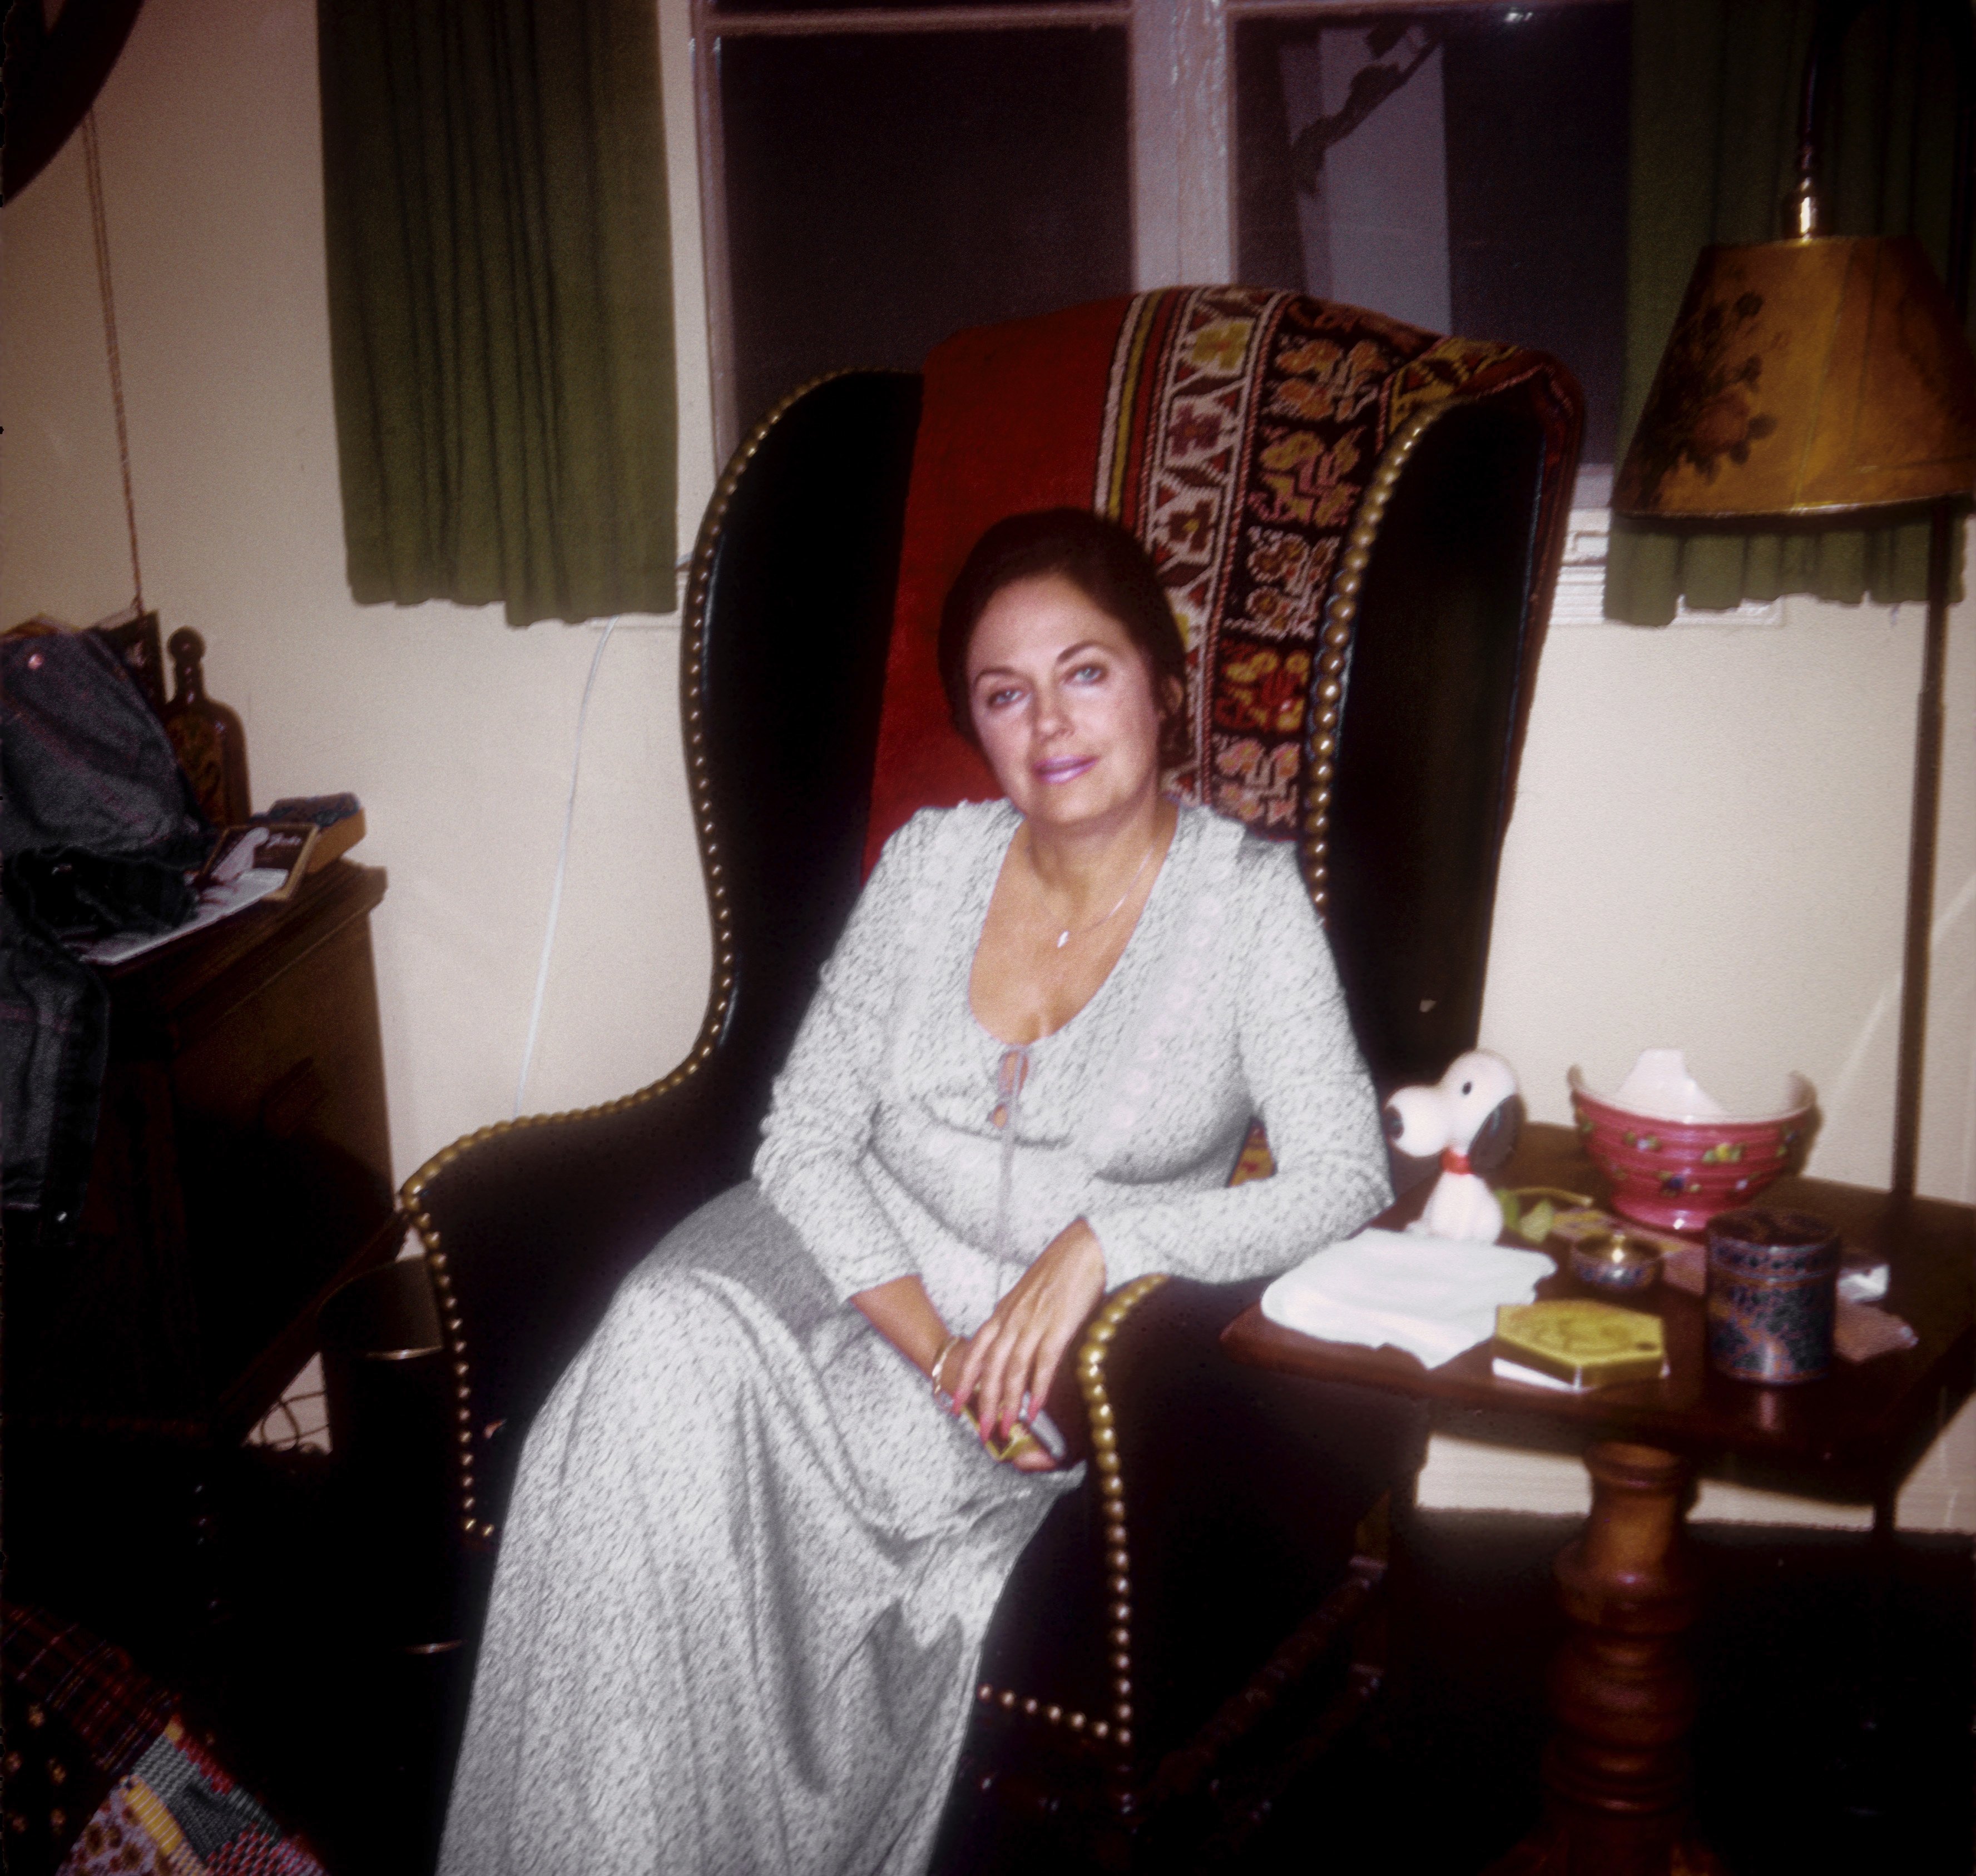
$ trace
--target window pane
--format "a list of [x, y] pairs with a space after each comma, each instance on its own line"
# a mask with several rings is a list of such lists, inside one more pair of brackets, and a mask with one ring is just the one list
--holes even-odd
[[821, 371], [853, 365], [915, 368], [932, 345], [963, 326], [1009, 320], [1131, 289], [1127, 39], [1121, 28], [876, 35], [731, 38], [719, 42], [737, 414], [745, 428], [788, 390]]
[[1615, 459], [1623, 336], [1629, 76], [1629, 6], [1612, 4], [1484, 8], [1243, 21], [1237, 29], [1238, 252], [1243, 278], [1357, 303], [1434, 329], [1539, 347], [1563, 357], [1587, 393], [1586, 462]]

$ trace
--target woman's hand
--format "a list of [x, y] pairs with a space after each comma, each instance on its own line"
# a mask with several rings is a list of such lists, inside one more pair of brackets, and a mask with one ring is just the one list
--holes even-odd
[[[972, 1405], [984, 1438], [1004, 1443], [1018, 1422], [1026, 1395], [1033, 1411], [1041, 1410], [1069, 1343], [1104, 1293], [1105, 1265], [1102, 1246], [1088, 1224], [1080, 1218], [1058, 1235], [1021, 1276], [982, 1328], [945, 1364], [956, 1402]], [[1053, 1463], [1039, 1446], [1024, 1446], [1013, 1462], [1024, 1470], [1049, 1470]]]

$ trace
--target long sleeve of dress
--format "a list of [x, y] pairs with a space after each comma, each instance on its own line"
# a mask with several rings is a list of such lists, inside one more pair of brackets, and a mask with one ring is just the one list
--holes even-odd
[[[1242, 1078], [1266, 1130], [1276, 1171], [1272, 1177], [1210, 1190], [1126, 1196], [1085, 1213], [1105, 1252], [1108, 1289], [1154, 1270], [1223, 1282], [1273, 1272], [1360, 1227], [1389, 1202], [1391, 1196], [1376, 1100], [1351, 1029], [1328, 943], [1286, 849], [1251, 849], [1224, 950], [1224, 968], [1235, 973], [1235, 1038]], [[1171, 1064], [1174, 1073], [1188, 1071], [1184, 1058]]]
[[890, 839], [828, 963], [775, 1090], [754, 1171], [766, 1194], [815, 1259], [839, 1302], [917, 1269], [918, 1260], [878, 1201], [865, 1169], [882, 1068], [909, 947], [914, 890], [937, 822], [922, 813]]

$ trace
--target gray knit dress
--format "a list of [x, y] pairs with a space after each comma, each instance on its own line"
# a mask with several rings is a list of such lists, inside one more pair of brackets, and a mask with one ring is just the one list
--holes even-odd
[[[1026, 1054], [1025, 1075], [970, 1013], [968, 976], [995, 880], [1019, 817], [997, 802], [920, 814], [889, 843], [818, 988], [775, 1095], [753, 1180], [710, 1203], [670, 1233], [632, 1274], [530, 1430], [508, 1520], [440, 1864], [445, 1876], [910, 1872], [924, 1868], [967, 1718], [975, 1661], [1001, 1585], [1069, 1475], [1026, 1475], [993, 1462], [847, 1299], [915, 1272], [952, 1330], [971, 1332], [1056, 1233], [1082, 1216], [1103, 1246], [1108, 1289], [1154, 1269], [1223, 1281], [1278, 1269], [1362, 1223], [1388, 1199], [1377, 1108], [1293, 855], [1200, 809], [1187, 809], [1125, 953], [1088, 1005]], [[1251, 1117], [1266, 1122], [1277, 1174], [1232, 1190], [1226, 1183]]]

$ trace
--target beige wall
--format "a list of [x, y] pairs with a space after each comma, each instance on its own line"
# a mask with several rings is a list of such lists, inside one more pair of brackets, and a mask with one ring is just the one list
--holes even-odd
[[[1810, 1164], [1822, 1176], [1869, 1184], [1888, 1180], [1922, 607], [1841, 608], [1795, 600], [1779, 626], [1684, 624], [1658, 632], [1609, 625], [1554, 629], [1547, 643], [1501, 877], [1483, 1037], [1514, 1061], [1540, 1117], [1569, 1119], [1563, 1076], [1576, 1061], [1597, 1085], [1615, 1087], [1642, 1045], [1682, 1045], [1701, 1079], [1729, 1100], [1774, 1101], [1788, 1070], [1803, 1070], [1819, 1089], [1823, 1119]], [[1976, 1200], [1976, 618], [1966, 605], [1954, 615], [1920, 1185], [1925, 1191]]]
[[[600, 635], [594, 628], [508, 630], [492, 610], [357, 608], [344, 585], [328, 361], [312, 6], [305, 0], [150, 0], [98, 107], [148, 601], [208, 638], [210, 683], [246, 720], [256, 795], [354, 788], [371, 829], [359, 856], [392, 875], [375, 926], [395, 1156], [400, 1177], [453, 1137], [510, 1111], [559, 840], [580, 696]], [[1707, 1078], [1771, 1085], [1802, 1068], [1824, 1097], [1814, 1169], [1841, 1179], [1885, 1179], [1918, 614], [1796, 606], [1782, 627], [1560, 628], [1548, 648], [1504, 870], [1484, 1033], [1518, 1065], [1538, 1117], [1565, 1118], [1563, 1073], [1574, 1059], [1609, 1082], [1644, 1043], [1685, 1043]], [[607, 1097], [662, 1072], [690, 1041], [705, 993], [707, 933], [677, 748], [674, 621], [635, 619], [611, 639], [591, 706], [560, 933], [528, 1106], [565, 1106]], [[79, 144], [73, 142], [0, 220], [0, 621], [41, 612], [85, 624], [125, 604], [130, 587]], [[1976, 1200], [1976, 634], [1968, 607], [1957, 614], [1922, 1184], [1932, 1192]], [[685, 6], [663, 0], [683, 416], [681, 538], [690, 541], [713, 480]]]
[[[97, 107], [147, 596], [170, 630], [193, 624], [207, 638], [209, 687], [245, 718], [257, 805], [285, 793], [354, 789], [364, 801], [370, 833], [357, 857], [390, 870], [391, 887], [375, 923], [394, 1158], [401, 1177], [451, 1138], [511, 1111], [568, 793], [577, 709], [599, 631], [552, 625], [511, 631], [495, 609], [357, 607], [344, 584], [328, 365], [313, 7], [308, 0], [156, 0], [143, 10]], [[676, 621], [635, 619], [612, 636], [591, 706], [562, 922], [528, 1104], [565, 1106], [608, 1097], [660, 1074], [683, 1052], [700, 1018], [710, 955], [697, 860], [681, 780], [675, 696]], [[43, 612], [85, 624], [127, 603], [130, 589], [79, 138], [0, 217], [0, 620]], [[690, 543], [712, 482], [693, 175], [676, 175], [685, 436], [680, 529]], [[690, 134], [690, 97], [678, 84], [667, 104]]]

